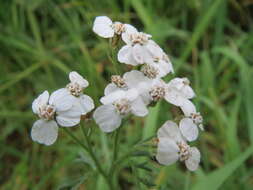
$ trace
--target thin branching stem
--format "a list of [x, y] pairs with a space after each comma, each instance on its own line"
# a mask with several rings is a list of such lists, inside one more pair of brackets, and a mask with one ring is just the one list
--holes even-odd
[[80, 123], [82, 131], [85, 138], [86, 142], [88, 146], [88, 151], [94, 162], [98, 170], [105, 179], [107, 182], [110, 188], [111, 189], [113, 190], [114, 188], [111, 180], [102, 167], [99, 162], [96, 156], [91, 147], [92, 147], [91, 143], [87, 134], [85, 130], [83, 125], [81, 124]]
[[103, 169], [100, 164], [91, 147], [91, 144], [85, 131], [82, 125], [81, 124], [81, 128], [85, 137], [85, 138], [87, 145], [87, 146], [83, 144], [80, 140], [71, 133], [68, 129], [64, 128], [64, 131], [78, 144], [84, 149], [88, 152], [95, 164], [97, 169], [98, 169], [99, 173], [104, 177], [110, 188], [111, 189], [113, 190], [114, 188], [111, 181]]
[[113, 159], [113, 163], [116, 159], [117, 161], [118, 153], [118, 143], [119, 145], [118, 141], [119, 141], [120, 127], [118, 130], [117, 129], [115, 133], [117, 133], [115, 135], [114, 142], [114, 146]]

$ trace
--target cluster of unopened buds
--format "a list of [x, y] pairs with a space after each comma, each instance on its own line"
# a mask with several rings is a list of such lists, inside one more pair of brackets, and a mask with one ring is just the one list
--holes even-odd
[[[101, 37], [108, 38], [121, 38], [125, 44], [119, 51], [117, 55], [118, 62], [134, 66], [141, 65], [140, 69], [134, 69], [121, 75], [113, 75], [109, 84], [104, 88], [104, 96], [100, 99], [101, 105], [94, 110], [93, 117], [95, 121], [102, 131], [108, 133], [113, 131], [120, 127], [124, 117], [131, 114], [141, 117], [147, 116], [149, 112], [148, 107], [163, 99], [169, 103], [180, 108], [182, 112], [182, 116], [178, 124], [172, 121], [168, 121], [158, 130], [157, 149], [156, 159], [160, 164], [169, 165], [179, 160], [184, 161], [187, 168], [192, 171], [197, 170], [200, 160], [200, 151], [195, 147], [191, 147], [187, 143], [194, 141], [198, 138], [199, 128], [203, 131], [202, 117], [194, 105], [191, 100], [195, 95], [187, 78], [174, 78], [166, 83], [162, 78], [171, 73], [174, 73], [173, 67], [168, 57], [161, 47], [154, 42], [151, 35], [139, 31], [131, 25], [118, 22], [112, 22], [111, 19], [105, 16], [100, 16], [95, 19], [93, 27], [93, 31]], [[91, 111], [94, 107], [93, 99], [81, 92], [88, 86], [88, 82], [76, 72], [69, 73], [70, 83], [66, 87], [53, 92], [51, 95], [46, 91], [33, 101], [33, 111], [41, 118], [34, 123], [31, 134], [33, 140], [43, 144], [49, 145], [54, 143], [57, 137], [58, 126], [67, 127], [76, 126], [80, 121], [80, 117]]]

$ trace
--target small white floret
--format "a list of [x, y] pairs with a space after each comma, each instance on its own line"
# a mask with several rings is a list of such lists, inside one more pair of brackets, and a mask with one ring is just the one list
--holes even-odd
[[114, 31], [112, 27], [112, 23], [111, 19], [105, 16], [98, 16], [97, 18], [96, 16], [93, 26], [93, 31], [100, 36], [106, 38], [110, 38], [114, 36]]
[[191, 142], [192, 141], [196, 140], [198, 136], [199, 133], [197, 125], [189, 118], [184, 118], [180, 121], [179, 128], [182, 134], [186, 139], [186, 140]]
[[37, 142], [41, 144], [50, 145], [51, 145], [56, 141], [58, 134], [58, 128], [57, 124], [54, 120], [48, 121], [46, 121], [41, 119], [39, 120], [38, 120], [34, 123], [32, 128], [31, 133], [32, 140]]
[[93, 115], [93, 117], [95, 121], [99, 126], [102, 131], [105, 132], [111, 132], [118, 128], [120, 126], [122, 118], [115, 108], [112, 104], [108, 104], [110, 105], [103, 105], [98, 107], [95, 111]]

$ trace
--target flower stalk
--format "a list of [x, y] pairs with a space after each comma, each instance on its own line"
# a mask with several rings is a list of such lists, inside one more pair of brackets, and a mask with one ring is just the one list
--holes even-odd
[[66, 133], [78, 144], [86, 151], [87, 151], [90, 156], [92, 159], [99, 173], [103, 176], [111, 190], [115, 189], [114, 188], [112, 183], [108, 176], [100, 164], [95, 154], [92, 149], [91, 144], [89, 140], [89, 138], [86, 133], [85, 129], [84, 129], [82, 124], [80, 124], [83, 134], [85, 138], [85, 140], [87, 144], [87, 146], [85, 145], [75, 136], [67, 129], [65, 128], [63, 128]]

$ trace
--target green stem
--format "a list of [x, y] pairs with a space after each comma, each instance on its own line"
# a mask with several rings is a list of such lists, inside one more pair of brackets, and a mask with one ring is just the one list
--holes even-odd
[[87, 147], [76, 137], [66, 128], [63, 128], [64, 131], [78, 144], [88, 152], [88, 147]]
[[114, 188], [112, 182], [103, 169], [100, 164], [91, 147], [92, 147], [91, 143], [88, 136], [87, 135], [85, 130], [82, 124], [81, 123], [81, 128], [87, 144], [88, 146], [88, 151], [94, 162], [98, 170], [105, 179], [107, 182], [111, 190], [115, 189]]
[[82, 130], [84, 135], [85, 135], [85, 137], [88, 147], [84, 145], [81, 141], [70, 132], [67, 128], [63, 128], [64, 131], [78, 144], [85, 150], [89, 153], [95, 164], [97, 169], [98, 169], [99, 173], [104, 177], [108, 184], [110, 188], [111, 189], [113, 190], [114, 189], [112, 184], [105, 172], [102, 168], [97, 159], [94, 153], [91, 148], [91, 144], [89, 140], [88, 141], [88, 137], [83, 128], [81, 124], [81, 126]]
[[117, 130], [116, 130], [115, 134], [113, 150], [113, 156], [111, 166], [109, 171], [109, 175], [112, 176], [113, 176], [113, 172], [115, 168], [113, 167], [117, 166], [115, 164], [117, 160], [118, 156], [118, 144], [119, 138], [120, 128]]
[[117, 131], [116, 129], [116, 132], [114, 142], [114, 146], [113, 159], [113, 163], [116, 159], [117, 161], [118, 151], [118, 146], [119, 142], [118, 144], [119, 139], [120, 129], [119, 127]]

